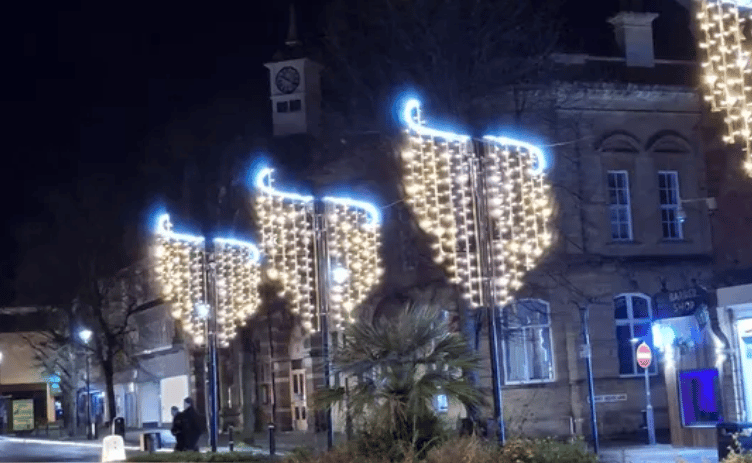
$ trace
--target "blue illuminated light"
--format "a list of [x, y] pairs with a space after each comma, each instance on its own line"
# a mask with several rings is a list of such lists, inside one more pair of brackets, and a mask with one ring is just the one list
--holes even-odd
[[216, 244], [220, 244], [237, 247], [242, 247], [247, 249], [250, 251], [252, 260], [256, 262], [260, 261], [260, 251], [253, 243], [236, 239], [230, 238], [217, 237], [212, 240]]
[[[468, 142], [471, 138], [469, 135], [441, 130], [422, 125], [420, 118], [421, 104], [419, 100], [415, 98], [410, 98], [405, 101], [401, 116], [402, 121], [406, 124], [409, 129], [421, 135], [432, 136], [438, 138]], [[505, 145], [525, 149], [535, 157], [535, 165], [532, 170], [533, 174], [538, 175], [542, 174], [548, 167], [547, 160], [545, 154], [541, 148], [533, 144], [520, 140], [504, 136], [485, 135], [483, 139]]]
[[651, 329], [655, 346], [661, 348], [672, 346], [676, 339], [676, 335], [673, 329], [669, 326], [658, 323], [654, 323]]
[[368, 226], [369, 225], [373, 226], [381, 224], [381, 214], [378, 208], [372, 204], [362, 201], [355, 200], [344, 197], [338, 197], [328, 196], [323, 198], [324, 201], [330, 202], [336, 204], [363, 209], [368, 214], [369, 218]]
[[431, 136], [439, 138], [455, 140], [466, 142], [472, 138], [469, 135], [440, 130], [422, 125], [420, 119], [420, 110], [421, 104], [419, 100], [414, 98], [409, 98], [404, 104], [402, 115], [403, 122], [412, 130], [421, 135]]
[[306, 202], [312, 202], [314, 198], [309, 195], [302, 195], [291, 192], [284, 192], [273, 188], [271, 184], [272, 182], [271, 175], [275, 169], [266, 167], [261, 169], [256, 172], [253, 181], [255, 188], [267, 194], [297, 201]]
[[542, 174], [548, 167], [546, 158], [541, 148], [530, 143], [508, 137], [502, 136], [484, 135], [484, 139], [508, 146], [513, 146], [526, 149], [530, 153], [535, 156], [536, 160], [535, 165], [532, 170], [533, 174], [538, 175]]
[[172, 228], [169, 214], [163, 213], [158, 217], [157, 222], [156, 232], [166, 238], [194, 243], [204, 243], [204, 237], [202, 236], [193, 235], [178, 233], [173, 231]]
[[[168, 239], [198, 244], [204, 243], [205, 237], [201, 236], [179, 233], [172, 230], [169, 214], [163, 212], [157, 219], [156, 233], [161, 235]], [[250, 251], [251, 257], [256, 262], [260, 261], [260, 252], [256, 245], [251, 242], [230, 238], [218, 237], [213, 239], [214, 244], [219, 244], [245, 248]]]

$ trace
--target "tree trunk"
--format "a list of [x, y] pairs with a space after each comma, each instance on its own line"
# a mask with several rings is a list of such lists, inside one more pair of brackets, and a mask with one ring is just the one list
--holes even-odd
[[109, 413], [108, 416], [110, 423], [117, 416], [116, 401], [114, 390], [114, 372], [113, 357], [110, 355], [107, 359], [103, 360], [102, 365], [105, 380], [107, 401]]

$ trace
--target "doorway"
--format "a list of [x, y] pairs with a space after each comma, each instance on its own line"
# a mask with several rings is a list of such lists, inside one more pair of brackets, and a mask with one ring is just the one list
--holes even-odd
[[304, 369], [299, 369], [295, 370], [291, 370], [291, 381], [292, 385], [291, 404], [293, 423], [293, 429], [300, 431], [307, 431], [308, 427], [307, 422], [306, 378], [306, 374]]

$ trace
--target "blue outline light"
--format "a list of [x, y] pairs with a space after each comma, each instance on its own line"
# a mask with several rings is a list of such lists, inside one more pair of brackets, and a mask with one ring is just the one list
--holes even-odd
[[170, 222], [170, 217], [168, 213], [164, 213], [157, 217], [156, 233], [175, 240], [197, 243], [203, 243], [205, 239], [203, 236], [192, 235], [173, 232], [168, 225]]
[[271, 186], [271, 175], [275, 169], [266, 167], [268, 168], [263, 168], [256, 172], [253, 182], [254, 187], [270, 195], [283, 197], [282, 198], [305, 202], [312, 202], [315, 197], [308, 195], [306, 196], [295, 193], [277, 190]]
[[255, 262], [259, 262], [261, 259], [260, 252], [257, 246], [251, 242], [230, 238], [217, 237], [213, 239], [214, 244], [224, 244], [232, 246], [242, 247], [246, 248], [250, 251], [252, 260]]
[[373, 226], [381, 224], [381, 215], [380, 211], [377, 207], [370, 203], [365, 202], [344, 197], [339, 197], [327, 196], [322, 199], [332, 203], [363, 209], [369, 216], [369, 220], [368, 224]]
[[405, 101], [403, 110], [401, 116], [404, 123], [412, 130], [422, 135], [427, 135], [439, 138], [450, 139], [466, 142], [472, 138], [468, 135], [455, 133], [454, 132], [444, 131], [422, 125], [414, 113], [417, 111], [420, 112], [421, 102], [415, 98], [410, 98]]
[[[421, 135], [426, 135], [446, 139], [451, 139], [466, 142], [472, 138], [468, 135], [455, 133], [456, 132], [444, 131], [422, 125], [416, 112], [420, 113], [421, 103], [417, 98], [408, 98], [404, 104], [401, 116], [402, 121], [412, 130]], [[543, 150], [539, 147], [530, 143], [504, 136], [484, 135], [483, 139], [497, 142], [504, 145], [516, 146], [524, 148], [533, 154], [536, 158], [536, 165], [532, 170], [533, 174], [538, 175], [542, 174], [548, 167], [547, 159]]]
[[[157, 217], [156, 233], [170, 239], [189, 242], [198, 244], [203, 243], [206, 239], [202, 236], [185, 234], [172, 231], [168, 225], [170, 222], [170, 217], [168, 213], [163, 213]], [[232, 238], [216, 237], [212, 242], [233, 246], [246, 248], [250, 251], [252, 259], [256, 262], [260, 262], [260, 252], [257, 246], [252, 242], [240, 240]]]
[[482, 139], [493, 141], [503, 145], [516, 146], [526, 149], [536, 157], [536, 166], [532, 169], [532, 173], [538, 175], [542, 174], [548, 167], [546, 158], [541, 148], [530, 143], [504, 136], [485, 135]]

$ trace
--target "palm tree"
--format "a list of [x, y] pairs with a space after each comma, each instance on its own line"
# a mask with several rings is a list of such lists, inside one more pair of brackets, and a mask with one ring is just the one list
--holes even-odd
[[483, 405], [483, 396], [476, 386], [463, 377], [462, 372], [477, 369], [480, 359], [470, 350], [461, 335], [450, 331], [447, 321], [443, 319], [439, 310], [426, 303], [408, 302], [405, 308], [393, 318], [382, 317], [374, 321], [359, 320], [346, 329], [341, 344], [334, 351], [334, 372], [357, 381], [356, 385], [347, 391], [343, 388], [334, 388], [319, 395], [319, 405], [323, 408], [346, 401], [350, 409], [367, 427], [363, 432], [372, 434], [377, 428], [388, 432], [396, 440], [410, 442], [418, 450], [431, 440], [439, 422], [431, 403], [439, 393], [455, 399], [467, 406]]

